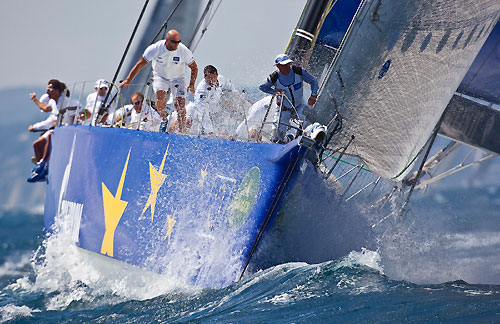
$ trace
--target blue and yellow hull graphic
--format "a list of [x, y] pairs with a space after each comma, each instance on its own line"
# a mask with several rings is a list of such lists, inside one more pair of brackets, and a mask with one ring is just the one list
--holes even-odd
[[52, 149], [45, 207], [45, 227], [51, 231], [58, 219], [69, 215], [74, 241], [78, 247], [136, 266], [160, 273], [182, 272], [191, 284], [206, 287], [221, 287], [238, 280], [257, 238], [262, 235], [263, 224], [273, 224], [272, 220], [282, 199], [286, 194], [304, 150], [295, 142], [284, 145], [265, 143], [249, 143], [179, 135], [77, 125], [57, 128], [52, 137]]

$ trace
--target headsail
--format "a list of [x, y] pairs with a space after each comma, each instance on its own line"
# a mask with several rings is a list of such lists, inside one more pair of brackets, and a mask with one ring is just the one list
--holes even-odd
[[333, 148], [341, 146], [353, 135], [357, 137], [349, 148], [348, 153], [361, 157], [367, 167], [382, 177], [400, 179], [409, 171], [409, 166], [425, 144], [450, 99], [500, 16], [500, 2], [493, 0], [480, 2], [469, 0], [452, 1], [374, 0], [363, 2], [345, 38], [341, 51], [330, 68], [328, 78], [324, 83], [316, 108], [319, 122], [327, 125], [337, 109], [344, 118], [344, 127], [340, 136], [334, 137], [329, 146]]

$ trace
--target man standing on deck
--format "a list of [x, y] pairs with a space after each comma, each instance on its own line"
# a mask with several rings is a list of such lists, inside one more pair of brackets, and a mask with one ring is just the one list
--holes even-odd
[[[275, 95], [276, 99], [281, 107], [281, 120], [279, 120], [280, 112], [278, 109], [274, 118], [275, 123], [280, 122], [285, 124], [292, 119], [297, 118], [304, 121], [304, 115], [308, 116], [313, 113], [312, 106], [316, 103], [316, 99], [318, 90], [318, 83], [317, 78], [313, 76], [303, 68], [290, 65], [294, 62], [285, 54], [279, 54], [275, 60], [275, 64], [278, 70], [269, 75], [265, 82], [259, 86], [260, 90], [266, 93]], [[273, 126], [272, 136], [271, 140], [275, 142], [283, 142], [285, 133], [287, 129], [286, 125], [279, 125]], [[310, 84], [311, 88], [311, 93], [306, 106], [303, 101], [303, 81]], [[305, 128], [308, 125], [301, 125]]]
[[178, 113], [178, 123], [180, 132], [184, 132], [185, 126], [185, 117], [186, 113], [185, 109], [186, 93], [185, 70], [186, 65], [191, 69], [190, 82], [186, 89], [194, 94], [195, 90], [195, 82], [197, 77], [198, 69], [192, 53], [181, 41], [179, 33], [175, 30], [169, 30], [166, 36], [166, 40], [161, 40], [147, 47], [143, 55], [132, 69], [125, 80], [120, 84], [120, 88], [124, 86], [128, 89], [131, 82], [140, 70], [151, 61], [153, 69], [153, 88], [156, 94], [156, 107], [165, 123], [168, 115], [166, 111], [166, 95], [169, 88], [174, 99], [174, 104], [175, 108]]

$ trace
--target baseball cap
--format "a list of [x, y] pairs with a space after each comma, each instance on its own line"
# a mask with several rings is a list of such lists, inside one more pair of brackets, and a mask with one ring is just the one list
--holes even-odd
[[284, 54], [279, 54], [275, 59], [275, 65], [281, 64], [282, 65], [286, 64], [291, 63], [294, 61], [290, 59], [288, 55]]
[[109, 88], [109, 83], [104, 79], [98, 79], [95, 83], [95, 88], [101, 88], [106, 87], [104, 88]]

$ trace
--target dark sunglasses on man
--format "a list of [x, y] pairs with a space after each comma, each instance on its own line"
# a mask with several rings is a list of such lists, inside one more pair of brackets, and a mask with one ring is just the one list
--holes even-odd
[[133, 105], [137, 106], [141, 104], [142, 104], [143, 101], [142, 101], [137, 100], [133, 102]]

